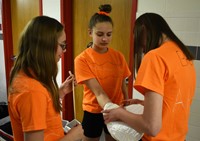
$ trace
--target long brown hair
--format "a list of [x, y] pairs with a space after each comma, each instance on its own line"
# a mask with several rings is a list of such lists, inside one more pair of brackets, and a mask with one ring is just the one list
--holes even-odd
[[165, 20], [159, 15], [155, 13], [146, 13], [137, 18], [137, 19], [135, 23], [134, 30], [134, 51], [135, 65], [136, 71], [138, 70], [143, 56], [143, 54], [145, 54], [151, 50], [159, 47], [159, 42], [161, 38], [162, 40], [162, 34], [164, 34], [171, 40], [176, 43], [183, 52], [187, 58], [189, 60], [193, 60], [194, 58], [190, 51], [188, 49], [183, 43], [173, 32]]
[[19, 43], [19, 49], [17, 58], [11, 72], [9, 84], [11, 88], [12, 86], [12, 82], [16, 74], [21, 70], [28, 76], [38, 81], [48, 90], [51, 95], [55, 109], [58, 113], [61, 109], [61, 104], [59, 98], [59, 92], [58, 85], [56, 81], [56, 78], [58, 71], [57, 63], [55, 57], [58, 45], [57, 40], [63, 30], [63, 25], [56, 20], [52, 18], [45, 16], [40, 16], [33, 18], [27, 25], [22, 33]]

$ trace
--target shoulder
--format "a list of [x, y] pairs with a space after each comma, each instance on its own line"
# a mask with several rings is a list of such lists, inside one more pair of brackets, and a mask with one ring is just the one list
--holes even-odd
[[91, 52], [91, 48], [86, 48], [88, 49], [83, 50], [80, 54], [75, 57], [75, 61], [80, 59], [83, 58], [87, 58], [88, 56]]
[[34, 93], [35, 95], [43, 93], [41, 94], [48, 94], [48, 92], [46, 88], [38, 81], [34, 79], [29, 77], [23, 73], [19, 73], [14, 79], [12, 86], [12, 88], [15, 92], [24, 93]]
[[157, 59], [155, 58], [160, 59], [164, 61], [165, 60], [171, 60], [170, 58], [176, 57], [177, 56], [177, 52], [180, 52], [178, 51], [182, 52], [178, 46], [177, 44], [172, 41], [169, 41], [163, 44], [159, 47], [150, 51], [149, 52], [145, 54], [144, 58], [152, 59], [154, 59], [152, 58]]
[[157, 52], [158, 56], [160, 54], [163, 56], [167, 55], [170, 56], [171, 54], [172, 53], [178, 50], [180, 50], [180, 49], [177, 44], [172, 41], [168, 41], [164, 43], [159, 47], [151, 51], [152, 53], [153, 51], [156, 55]]

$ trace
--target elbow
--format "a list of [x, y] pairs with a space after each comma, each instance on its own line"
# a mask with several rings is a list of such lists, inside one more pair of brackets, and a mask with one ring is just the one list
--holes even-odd
[[152, 128], [152, 130], [150, 132], [150, 136], [154, 137], [158, 135], [157, 134], [160, 132], [161, 126], [160, 128], [158, 127], [154, 127], [156, 128]]
[[148, 126], [147, 131], [146, 133], [150, 136], [154, 137], [157, 136], [158, 132], [159, 133], [161, 129], [161, 124], [156, 124]]

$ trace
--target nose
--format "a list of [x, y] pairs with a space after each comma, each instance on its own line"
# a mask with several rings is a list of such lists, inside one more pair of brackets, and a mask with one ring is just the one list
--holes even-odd
[[104, 41], [108, 40], [107, 39], [107, 36], [103, 36], [102, 39]]

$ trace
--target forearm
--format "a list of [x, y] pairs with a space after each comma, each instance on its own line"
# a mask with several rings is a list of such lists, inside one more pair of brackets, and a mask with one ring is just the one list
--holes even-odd
[[96, 95], [97, 100], [99, 104], [102, 108], [103, 109], [106, 103], [110, 102], [110, 100], [108, 96], [103, 92], [98, 92]]
[[[127, 110], [125, 109], [127, 108], [121, 107], [120, 107], [117, 105], [113, 103], [108, 103], [104, 108], [103, 114], [104, 113], [105, 113], [104, 115], [104, 119], [106, 124], [113, 121], [121, 121], [125, 123], [137, 131], [137, 132], [144, 133], [145, 129], [145, 125], [146, 125], [143, 119], [143, 115], [137, 114], [135, 114], [129, 111], [131, 109]], [[140, 113], [143, 111], [139, 112]]]
[[79, 141], [83, 139], [83, 130], [81, 125], [77, 125], [79, 126], [74, 127], [61, 139], [58, 141]]
[[[123, 109], [115, 113], [117, 113], [117, 117], [122, 121], [126, 123], [132, 127], [139, 132], [142, 132], [147, 134], [151, 136], [156, 136], [159, 132], [162, 126], [162, 105], [163, 97], [155, 92], [149, 91], [145, 93], [144, 110], [142, 115], [133, 114]], [[120, 116], [120, 115], [124, 115], [125, 116]]]
[[90, 79], [86, 81], [84, 81], [84, 82], [89, 89], [94, 93], [99, 104], [102, 108], [103, 109], [106, 103], [110, 102], [110, 100], [108, 96], [103, 89], [99, 83], [96, 79]]
[[[118, 111], [118, 116], [119, 120], [124, 122], [131, 127], [137, 131], [141, 133], [145, 133], [147, 132], [147, 128], [145, 120], [144, 120], [142, 115], [134, 114], [124, 109], [125, 110], [123, 110], [119, 112]], [[125, 116], [120, 116], [123, 115]]]

